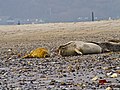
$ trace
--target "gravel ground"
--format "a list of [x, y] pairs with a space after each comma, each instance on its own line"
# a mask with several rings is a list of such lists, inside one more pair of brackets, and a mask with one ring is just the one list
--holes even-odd
[[[101, 21], [95, 22], [73, 23], [62, 23], [48, 24], [32, 25], [10, 26], [0, 26], [0, 90], [104, 90], [110, 88], [114, 90], [119, 90], [120, 88], [120, 52], [114, 52], [98, 54], [94, 54], [78, 56], [61, 57], [56, 55], [54, 55], [54, 53], [57, 47], [62, 44], [72, 40], [93, 41], [106, 41], [110, 39], [120, 39], [120, 22], [119, 20], [115, 20], [113, 21]], [[26, 52], [30, 52], [33, 48], [34, 49], [38, 47], [45, 47], [49, 49], [51, 53], [51, 57], [47, 58], [35, 58], [21, 59], [21, 58]]]

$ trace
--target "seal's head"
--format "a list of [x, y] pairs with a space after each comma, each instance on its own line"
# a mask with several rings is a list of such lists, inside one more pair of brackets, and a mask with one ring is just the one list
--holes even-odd
[[64, 55], [65, 50], [67, 50], [67, 47], [63, 45], [59, 46], [59, 47], [56, 51], [57, 54], [60, 55]]
[[45, 48], [38, 48], [36, 49], [31, 51], [30, 54], [24, 56], [23, 58], [43, 58], [50, 57], [50, 55], [47, 49]]
[[68, 56], [77, 55], [76, 50], [75, 52], [75, 47], [72, 47], [68, 45], [63, 45], [59, 46], [59, 48], [57, 50], [57, 54], [63, 56]]

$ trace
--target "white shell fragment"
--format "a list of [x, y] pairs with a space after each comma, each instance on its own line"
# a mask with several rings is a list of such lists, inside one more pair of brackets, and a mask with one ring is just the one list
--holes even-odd
[[92, 81], [96, 81], [98, 78], [98, 76], [94, 76], [96, 77], [92, 78]]
[[106, 76], [110, 76], [112, 73], [112, 72], [110, 72], [106, 74], [108, 75]]

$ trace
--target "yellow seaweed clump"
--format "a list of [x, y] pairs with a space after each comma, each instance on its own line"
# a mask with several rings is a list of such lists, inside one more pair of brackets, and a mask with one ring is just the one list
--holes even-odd
[[47, 49], [45, 48], [38, 48], [36, 49], [31, 51], [30, 54], [28, 54], [22, 57], [25, 58], [43, 58], [50, 57], [50, 55]]

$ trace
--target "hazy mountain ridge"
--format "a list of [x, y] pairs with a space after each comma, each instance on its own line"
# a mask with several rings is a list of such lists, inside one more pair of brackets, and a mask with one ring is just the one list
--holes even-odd
[[68, 19], [75, 19], [79, 17], [90, 17], [91, 12], [94, 11], [96, 16], [99, 17], [107, 17], [111, 16], [112, 17], [116, 17], [120, 15], [120, 0], [0, 0], [0, 16], [9, 16], [17, 18], [48, 18], [61, 20]]

